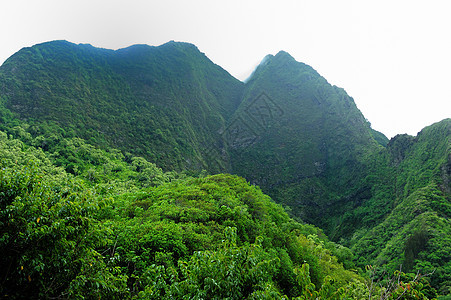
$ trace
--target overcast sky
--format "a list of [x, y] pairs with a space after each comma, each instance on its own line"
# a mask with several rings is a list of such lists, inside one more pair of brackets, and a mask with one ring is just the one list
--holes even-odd
[[0, 64], [10, 56], [22, 48], [50, 40], [63, 39], [76, 43], [89, 43], [97, 47], [116, 49], [139, 43], [153, 45], [159, 45], [172, 40], [193, 43], [212, 60], [240, 80], [244, 80], [266, 54], [276, 54], [280, 49], [289, 52], [296, 60], [309, 64], [331, 83], [345, 89], [375, 129], [391, 137], [399, 133], [417, 134], [423, 127], [451, 116], [451, 1], [384, 1], [347, 0], [273, 1], [225, 1], [203, 0], [180, 1], [126, 0], [0, 0]]

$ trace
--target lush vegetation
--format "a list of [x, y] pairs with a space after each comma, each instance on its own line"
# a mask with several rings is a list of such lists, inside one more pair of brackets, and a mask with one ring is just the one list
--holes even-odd
[[[243, 101], [233, 117], [241, 117], [258, 134], [253, 144], [233, 147], [231, 153], [232, 157], [233, 171], [260, 186], [266, 192], [279, 202], [291, 207], [293, 214], [330, 231], [337, 226], [338, 216], [360, 204], [365, 196], [366, 187], [362, 181], [367, 175], [367, 157], [383, 149], [372, 137], [372, 131], [369, 124], [357, 108], [352, 98], [348, 96], [344, 90], [331, 85], [312, 68], [302, 63], [296, 62], [287, 52], [281, 52], [274, 56], [268, 56], [262, 65], [258, 67], [253, 76], [246, 84], [247, 90]], [[273, 106], [266, 110], [262, 104], [255, 101], [261, 91], [265, 91]], [[266, 117], [269, 109], [270, 117]]]
[[[347, 285], [363, 286], [364, 278], [342, 266], [352, 267], [350, 250], [329, 241], [318, 228], [296, 222], [257, 187], [249, 185], [243, 178], [230, 175], [217, 175], [196, 178], [164, 174], [159, 168], [146, 169], [147, 177], [159, 178], [151, 184], [143, 184], [136, 169], [136, 159], [129, 164], [122, 160], [122, 166], [128, 169], [128, 177], [124, 177], [125, 170], [108, 174], [96, 181], [82, 174], [75, 176], [52, 164], [53, 156], [0, 132], [1, 179], [0, 183], [1, 271], [1, 296], [12, 298], [34, 297], [93, 298], [218, 298], [231, 297], [235, 299], [278, 296], [295, 297], [313, 294], [335, 295], [342, 294], [354, 295], [357, 291]], [[115, 160], [102, 150], [90, 147], [83, 163], [90, 165], [90, 157], [100, 152], [108, 158], [103, 162], [106, 166]], [[141, 166], [147, 162], [142, 158]]]
[[[331, 85], [309, 66], [297, 62], [286, 52], [266, 57], [246, 84], [239, 82], [209, 60], [192, 45], [172, 42], [159, 47], [135, 46], [115, 51], [58, 41], [22, 49], [0, 67], [0, 250], [0, 297], [21, 298], [172, 298], [207, 299], [215, 298], [354, 299], [430, 299], [451, 294], [451, 225], [449, 220], [451, 183], [451, 118], [425, 128], [417, 136], [399, 135], [389, 141], [373, 129], [344, 90]], [[240, 175], [215, 174], [226, 172]]]
[[[218, 131], [238, 104], [243, 84], [210, 61], [192, 45], [181, 43], [168, 43], [161, 47], [139, 45], [116, 51], [95, 48], [89, 45], [75, 45], [62, 40], [23, 49], [11, 57], [2, 65], [0, 74], [1, 101], [10, 109], [15, 112], [31, 126], [29, 131], [33, 136], [60, 135], [67, 137], [79, 137], [105, 149], [114, 148], [147, 158], [166, 170], [209, 169], [209, 161], [202, 155], [207, 146], [216, 142]], [[220, 166], [227, 166], [227, 159], [220, 159]], [[49, 132], [52, 127], [58, 131]], [[221, 171], [217, 168], [208, 171]]]
[[451, 226], [449, 219], [451, 211], [450, 183], [451, 149], [450, 137], [451, 127], [451, 120], [448, 119], [425, 128], [415, 138], [405, 135], [398, 136], [390, 141], [387, 150], [383, 155], [388, 161], [385, 165], [382, 163], [375, 165], [377, 169], [384, 166], [379, 172], [379, 178], [385, 178], [389, 183], [380, 182], [374, 186], [374, 199], [379, 201], [369, 201], [353, 213], [355, 218], [358, 214], [366, 215], [377, 210], [377, 205], [381, 205], [383, 199], [394, 199], [384, 205], [392, 206], [388, 214], [383, 221], [373, 227], [368, 227], [355, 234], [352, 241], [348, 245], [352, 246], [360, 260], [361, 265], [368, 264], [386, 265], [388, 269], [392, 270], [402, 265], [404, 270], [432, 273], [432, 282], [442, 294], [449, 294], [451, 285], [450, 275]]

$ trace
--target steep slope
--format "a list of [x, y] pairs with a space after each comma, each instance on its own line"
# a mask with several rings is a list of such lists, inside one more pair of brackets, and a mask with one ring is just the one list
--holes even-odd
[[[2, 103], [28, 125], [23, 128], [34, 137], [40, 136], [40, 146], [45, 150], [57, 151], [64, 137], [81, 137], [93, 144], [107, 148], [112, 146], [133, 154], [143, 156], [166, 170], [199, 170], [204, 168], [211, 172], [227, 171], [239, 174], [261, 187], [278, 201], [291, 207], [294, 215], [324, 228], [337, 238], [347, 233], [343, 226], [338, 226], [342, 215], [347, 211], [354, 209], [371, 197], [371, 187], [363, 180], [367, 174], [367, 157], [382, 148], [372, 136], [377, 135], [380, 145], [385, 140], [373, 130], [345, 91], [331, 85], [312, 68], [296, 61], [286, 52], [266, 57], [245, 86], [209, 60], [191, 44], [170, 42], [158, 47], [138, 45], [116, 51], [95, 48], [89, 45], [76, 45], [61, 40], [23, 49], [9, 59], [0, 69], [0, 83]], [[379, 217], [389, 212], [383, 211]]]
[[[89, 45], [77, 45], [64, 41], [55, 41], [23, 49], [7, 60], [0, 68], [0, 96], [7, 107], [21, 119], [34, 126], [32, 135], [48, 135], [79, 136], [105, 148], [111, 146], [146, 157], [165, 169], [202, 169], [210, 165], [201, 154], [215, 140], [216, 132], [235, 109], [240, 100], [243, 84], [212, 62], [192, 44], [170, 42], [158, 47], [139, 45], [116, 51], [95, 48]], [[227, 165], [227, 157], [221, 157], [219, 165], [224, 169]], [[54, 123], [60, 132], [48, 133]]]
[[366, 157], [371, 153], [380, 151], [382, 147], [374, 140], [370, 126], [356, 106], [352, 98], [348, 96], [344, 90], [331, 85], [312, 68], [302, 63], [296, 62], [287, 52], [280, 52], [275, 56], [267, 56], [247, 83], [243, 101], [232, 119], [229, 129], [231, 138], [233, 171], [258, 185], [275, 199], [291, 208], [294, 215], [299, 216], [305, 221], [319, 225], [330, 230], [334, 227], [340, 213], [359, 205], [368, 196], [361, 181], [366, 175]]
[[331, 239], [352, 247], [360, 266], [371, 264], [385, 268], [391, 273], [400, 268], [409, 272], [434, 273], [429, 280], [444, 295], [449, 293], [450, 258], [449, 254], [451, 226], [449, 222], [451, 146], [450, 118], [423, 129], [416, 137], [400, 135], [388, 141], [373, 130], [357, 108], [351, 98], [341, 89], [332, 86], [309, 66], [297, 62], [284, 51], [274, 56], [267, 56], [247, 83], [243, 101], [227, 127], [233, 171], [258, 185], [275, 200], [288, 206], [294, 215], [323, 228]]
[[[389, 215], [381, 223], [367, 231], [354, 235], [353, 248], [359, 259], [361, 265], [371, 264], [384, 265], [391, 271], [401, 268], [407, 271], [426, 273], [432, 273], [431, 280], [432, 285], [438, 288], [440, 293], [445, 295], [451, 292], [451, 223], [449, 218], [451, 213], [451, 187], [450, 183], [451, 173], [451, 119], [446, 119], [425, 128], [415, 137], [404, 135], [398, 135], [390, 141], [384, 155], [391, 170], [391, 174], [385, 172], [373, 172], [373, 176], [392, 178], [384, 185], [376, 185], [372, 187], [388, 198], [394, 198], [391, 202]], [[372, 199], [360, 210], [370, 214], [376, 210], [380, 203]], [[384, 168], [384, 164], [380, 163], [377, 167]], [[353, 214], [359, 214], [359, 211], [354, 211]]]

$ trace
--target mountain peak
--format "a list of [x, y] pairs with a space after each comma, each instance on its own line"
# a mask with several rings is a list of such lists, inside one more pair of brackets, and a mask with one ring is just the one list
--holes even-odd
[[171, 41], [165, 43], [160, 46], [174, 47], [188, 49], [194, 49], [198, 50], [198, 47], [195, 45], [191, 43], [178, 41], [171, 40]]
[[259, 72], [263, 70], [266, 66], [276, 64], [274, 65], [278, 65], [292, 61], [292, 62], [296, 62], [296, 61], [288, 52], [281, 50], [276, 55], [270, 54], [266, 55], [261, 61], [248, 78], [244, 81], [245, 83], [251, 81]]
[[269, 62], [276, 62], [276, 63], [292, 61], [295, 62], [297, 61], [287, 52], [282, 50], [275, 55], [269, 54], [264, 57], [259, 65], [259, 66], [264, 65], [265, 65]]
[[287, 52], [282, 50], [278, 52], [274, 57], [274, 58], [278, 59], [291, 60], [295, 61], [295, 59]]
[[166, 52], [169, 51], [178, 51], [185, 52], [200, 53], [200, 50], [194, 45], [190, 43], [182, 42], [170, 41], [158, 46], [152, 46], [145, 44], [137, 44], [133, 45], [117, 50], [118, 53], [147, 53], [153, 50]]
[[260, 63], [251, 74], [245, 81], [245, 84], [253, 80], [263, 73], [268, 71], [272, 73], [281, 74], [285, 74], [290, 77], [301, 72], [305, 72], [311, 74], [308, 76], [316, 77], [320, 77], [317, 71], [310, 66], [304, 63], [298, 61], [292, 56], [288, 52], [281, 50], [275, 55], [269, 54], [264, 57]]

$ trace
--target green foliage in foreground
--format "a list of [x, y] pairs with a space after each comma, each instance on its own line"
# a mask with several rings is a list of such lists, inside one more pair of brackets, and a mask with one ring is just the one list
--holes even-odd
[[[0, 259], [1, 297], [18, 298], [121, 299], [127, 298], [160, 299], [211, 299], [215, 298], [248, 299], [260, 298], [281, 299], [360, 299], [368, 296], [367, 280], [342, 266], [352, 267], [352, 254], [349, 249], [328, 241], [318, 228], [308, 225], [303, 225], [292, 220], [284, 210], [256, 187], [249, 185], [243, 178], [223, 174], [198, 178], [182, 177], [141, 185], [138, 168], [133, 166], [133, 161], [122, 170], [134, 176], [125, 176], [119, 171], [115, 182], [112, 174], [95, 183], [83, 174], [75, 176], [50, 163], [55, 157], [0, 133], [0, 231]], [[149, 177], [165, 175], [160, 170], [146, 168]], [[121, 180], [136, 182], [132, 185], [120, 185]], [[146, 166], [144, 159], [139, 165]]]
[[[290, 219], [282, 207], [274, 203], [255, 186], [250, 186], [244, 179], [230, 175], [216, 175], [203, 178], [189, 178], [172, 182], [135, 194], [127, 194], [117, 197], [115, 209], [104, 210], [105, 225], [113, 230], [115, 236], [106, 255], [130, 275], [129, 287], [133, 294], [161, 297], [174, 297], [191, 293], [193, 297], [215, 294], [225, 296], [232, 291], [238, 300], [250, 296], [253, 291], [264, 291], [266, 286], [274, 286], [274, 291], [291, 296], [298, 296], [304, 288], [297, 283], [296, 268], [307, 262], [310, 266], [309, 279], [320, 288], [327, 275], [334, 276], [338, 287], [359, 276], [344, 269], [332, 252], [337, 252], [343, 257], [346, 252], [334, 244], [318, 237], [321, 232], [312, 226], [302, 225]], [[155, 274], [155, 269], [161, 270]]]
[[[95, 249], [105, 243], [105, 238], [109, 233], [107, 228], [102, 226], [94, 217], [97, 211], [106, 204], [104, 200], [98, 199], [78, 181], [74, 179], [64, 181], [59, 185], [48, 185], [41, 173], [33, 165], [13, 169], [9, 168], [0, 170], [0, 225], [2, 234], [0, 242], [0, 266], [2, 274], [2, 296], [31, 298], [37, 296], [41, 298], [63, 296], [71, 298], [77, 295], [93, 292], [92, 296], [99, 295], [109, 297], [122, 294], [125, 287], [126, 276], [120, 274], [117, 269], [107, 266], [101, 255]], [[97, 287], [95, 293], [91, 288], [94, 283]]]

